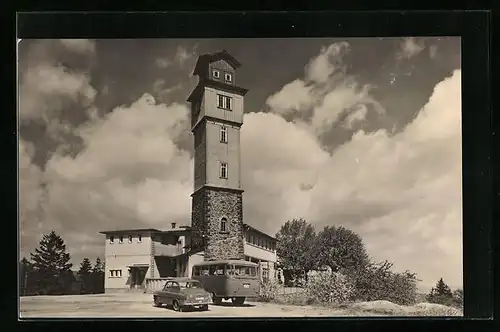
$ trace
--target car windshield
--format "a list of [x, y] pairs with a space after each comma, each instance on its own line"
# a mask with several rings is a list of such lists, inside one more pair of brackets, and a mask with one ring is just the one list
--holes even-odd
[[179, 283], [181, 288], [183, 289], [188, 288], [202, 288], [201, 283], [197, 281], [187, 281], [185, 282], [181, 282]]

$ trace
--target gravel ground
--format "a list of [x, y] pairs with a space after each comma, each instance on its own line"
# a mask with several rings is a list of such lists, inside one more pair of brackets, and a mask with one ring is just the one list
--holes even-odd
[[59, 318], [86, 317], [90, 318], [97, 317], [107, 318], [122, 317], [191, 317], [195, 318], [206, 317], [319, 317], [358, 316], [427, 316], [432, 315], [449, 316], [462, 315], [458, 310], [450, 312], [451, 308], [437, 305], [421, 304], [411, 307], [402, 307], [386, 301], [378, 301], [353, 304], [345, 308], [329, 308], [313, 306], [299, 306], [257, 302], [247, 302], [241, 307], [233, 306], [230, 301], [226, 301], [219, 305], [210, 305], [208, 311], [195, 311], [176, 312], [169, 308], [157, 308], [152, 306], [152, 295], [140, 293], [80, 295], [20, 297], [20, 318]]
[[210, 305], [209, 310], [204, 312], [198, 311], [175, 312], [170, 308], [156, 308], [152, 306], [152, 294], [134, 293], [130, 294], [109, 294], [89, 295], [47, 296], [20, 297], [20, 314], [21, 318], [81, 317], [195, 317], [232, 317], [236, 316], [243, 317], [306, 317], [329, 316], [340, 316], [348, 314], [345, 310], [339, 310], [309, 306], [278, 305], [278, 304], [255, 302], [247, 302], [241, 307], [232, 306], [230, 301], [225, 301], [220, 305]]

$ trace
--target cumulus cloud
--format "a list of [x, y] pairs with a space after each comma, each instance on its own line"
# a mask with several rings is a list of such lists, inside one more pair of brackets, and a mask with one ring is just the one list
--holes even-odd
[[350, 45], [346, 42], [338, 42], [340, 43], [335, 43], [321, 49], [320, 54], [313, 58], [306, 67], [306, 79], [313, 82], [322, 83], [326, 82], [334, 72], [337, 72], [341, 69], [343, 69], [343, 57], [350, 51]]
[[195, 58], [196, 54], [197, 44], [189, 50], [182, 46], [178, 46], [173, 56], [156, 58], [155, 63], [157, 67], [165, 69], [177, 63], [179, 66], [184, 67], [188, 63]]
[[41, 212], [40, 208], [44, 192], [42, 185], [43, 177], [43, 172], [38, 166], [32, 163], [32, 161], [35, 151], [34, 145], [23, 140], [19, 140], [18, 148], [19, 156], [18, 164], [19, 170], [19, 224], [21, 235], [21, 245], [23, 245], [23, 240], [33, 235], [35, 229], [38, 227], [41, 220], [40, 216]]
[[169, 59], [165, 58], [159, 58], [155, 60], [156, 65], [160, 68], [164, 68], [163, 69], [168, 67], [173, 64], [172, 63]]
[[[76, 129], [83, 141], [84, 149], [76, 156], [54, 154], [47, 163], [44, 177], [48, 197], [44, 203], [45, 216], [41, 231], [56, 229], [60, 230], [74, 254], [82, 254], [82, 245], [87, 249], [102, 246], [102, 240], [97, 232], [104, 230], [124, 228], [157, 227], [161, 228], [171, 220], [186, 224], [190, 222], [190, 194], [193, 188], [192, 179], [192, 161], [188, 152], [178, 148], [173, 141], [184, 132], [189, 130], [188, 119], [188, 110], [185, 106], [174, 104], [170, 105], [158, 104], [151, 95], [146, 94], [129, 107], [119, 107], [104, 117], [90, 121]], [[25, 250], [31, 250], [36, 243], [31, 243], [31, 248], [27, 243]]]
[[[66, 112], [73, 112], [76, 109], [91, 107], [97, 93], [90, 83], [90, 76], [84, 72], [71, 70], [58, 62], [56, 57], [49, 57], [51, 51], [57, 53], [53, 41], [39, 41], [34, 43], [27, 53], [28, 60], [20, 72], [19, 85], [19, 119], [21, 124], [35, 122], [45, 126], [48, 134], [51, 138], [58, 140], [70, 130]], [[86, 40], [64, 40], [73, 52], [80, 52], [84, 50], [84, 46], [79, 44], [92, 43]]]
[[[371, 94], [372, 86], [358, 82], [353, 76], [348, 74], [344, 59], [350, 51], [350, 45], [346, 42], [340, 42], [321, 49], [320, 53], [316, 56], [306, 65], [304, 78], [295, 80], [287, 84], [279, 91], [271, 95], [266, 102], [271, 111], [280, 115], [296, 117], [302, 120], [310, 118], [309, 129], [319, 135], [329, 132], [344, 120], [349, 122], [353, 119], [351, 113], [356, 112], [363, 107], [367, 110], [374, 110], [380, 115], [385, 115], [385, 109]], [[343, 123], [344, 128], [350, 129], [352, 123]], [[357, 121], [362, 120], [358, 115]]]
[[275, 112], [283, 115], [290, 114], [303, 110], [311, 105], [312, 100], [311, 95], [312, 86], [306, 86], [305, 82], [299, 79], [298, 79], [286, 85], [278, 92], [270, 96], [267, 101], [268, 106]]
[[358, 104], [351, 114], [348, 115], [345, 121], [344, 126], [349, 129], [352, 129], [355, 124], [364, 120], [365, 120], [368, 112], [367, 106], [363, 104], [359, 105]]
[[95, 52], [95, 42], [91, 40], [85, 39], [61, 39], [60, 41], [64, 47], [65, 47], [71, 51], [78, 53], [87, 54], [94, 54]]
[[396, 57], [398, 60], [403, 59], [410, 59], [416, 56], [422, 52], [425, 48], [424, 42], [413, 37], [408, 37], [403, 40], [400, 45], [399, 51], [397, 53]]
[[[462, 284], [461, 225], [461, 149], [460, 145], [461, 71], [457, 71], [436, 86], [432, 95], [413, 122], [397, 134], [389, 134], [383, 129], [372, 132], [356, 131], [352, 138], [333, 151], [326, 151], [320, 140], [321, 133], [340, 123], [352, 130], [358, 129], [373, 108], [381, 116], [384, 108], [370, 95], [370, 86], [357, 82], [347, 74], [335, 51], [349, 46], [342, 46], [324, 48], [320, 54], [327, 54], [331, 65], [316, 57], [307, 65], [304, 77], [289, 84], [268, 99], [267, 104], [271, 112], [246, 113], [241, 131], [242, 165], [242, 180], [244, 188], [244, 221], [273, 234], [287, 219], [304, 217], [319, 229], [326, 225], [343, 225], [360, 233], [374, 259], [395, 261], [395, 269], [416, 271], [425, 285], [431, 285], [441, 276], [452, 286]], [[120, 106], [103, 117], [93, 108], [91, 120], [73, 130], [83, 141], [83, 149], [78, 155], [54, 154], [46, 165], [44, 174], [39, 168], [30, 166], [34, 148], [22, 142], [21, 181], [25, 181], [21, 192], [34, 194], [34, 198], [25, 200], [24, 211], [33, 211], [38, 196], [43, 196], [43, 221], [28, 217], [22, 225], [23, 249], [26, 253], [36, 246], [35, 236], [53, 228], [62, 233], [77, 261], [85, 256], [102, 254], [103, 240], [98, 231], [110, 229], [148, 227], [165, 228], [173, 219], [179, 224], [189, 224], [193, 183], [193, 161], [188, 152], [177, 145], [175, 140], [189, 132], [188, 106], [158, 103], [151, 95], [146, 94], [129, 106]], [[46, 193], [37, 191], [44, 182]], [[320, 67], [325, 69], [328, 75], [321, 75]]]
[[[268, 231], [275, 232], [284, 220], [293, 217], [305, 217], [319, 227], [332, 224], [343, 225], [360, 233], [365, 240], [369, 251], [376, 260], [388, 259], [395, 262], [396, 269], [401, 270], [409, 269], [418, 273], [424, 285], [431, 286], [440, 276], [453, 285], [462, 285], [461, 222], [461, 135], [460, 131], [461, 97], [461, 73], [458, 69], [453, 75], [437, 85], [427, 104], [423, 107], [416, 119], [401, 132], [391, 136], [384, 130], [368, 133], [359, 131], [347, 142], [330, 155], [320, 148], [315, 137], [295, 124], [286, 122], [275, 115], [259, 113], [246, 116], [242, 136], [245, 195], [245, 217], [249, 223], [260, 223]], [[258, 136], [266, 126], [276, 139]]]

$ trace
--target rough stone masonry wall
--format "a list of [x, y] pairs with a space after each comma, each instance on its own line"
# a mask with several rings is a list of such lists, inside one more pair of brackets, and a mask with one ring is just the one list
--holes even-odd
[[200, 189], [193, 194], [192, 199], [192, 211], [191, 222], [192, 234], [191, 245], [196, 246], [200, 239], [200, 235], [204, 234], [206, 228], [205, 225], [205, 216], [206, 212], [205, 208], [206, 204], [206, 198], [205, 189]]
[[[200, 231], [206, 235], [206, 247], [204, 248], [205, 260], [240, 259], [244, 259], [244, 249], [243, 216], [242, 193], [218, 189], [204, 188], [193, 194], [192, 217], [192, 227], [195, 232]], [[223, 217], [227, 218], [226, 232], [221, 232], [220, 226], [220, 222]]]
[[[243, 221], [243, 214], [242, 195], [240, 192], [206, 189], [206, 211], [207, 233], [209, 240], [205, 252], [205, 260], [232, 259], [244, 259], [244, 244]], [[220, 232], [220, 220], [224, 217], [227, 219], [226, 232]]]

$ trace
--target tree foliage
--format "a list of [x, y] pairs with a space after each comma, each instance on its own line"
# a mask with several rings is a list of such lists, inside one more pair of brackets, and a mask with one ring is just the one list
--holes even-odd
[[418, 280], [415, 273], [408, 272], [398, 273], [392, 271], [393, 264], [387, 261], [379, 263], [370, 263], [365, 266], [352, 270], [345, 271], [356, 288], [353, 294], [353, 300], [369, 301], [384, 300], [403, 305], [409, 305], [415, 303], [417, 295], [417, 284]]
[[92, 287], [93, 293], [104, 293], [104, 274], [105, 268], [104, 264], [99, 257], [97, 257], [93, 268], [92, 269]]
[[19, 263], [19, 278], [20, 292], [20, 296], [28, 295], [32, 295], [35, 291], [34, 287], [34, 283], [31, 278], [33, 277], [35, 271], [30, 261], [24, 256]]
[[70, 263], [70, 254], [66, 252], [66, 246], [63, 239], [53, 230], [48, 234], [43, 235], [39, 244], [39, 248], [35, 249], [35, 254], [31, 253], [32, 266], [37, 271], [35, 272], [37, 286], [42, 294], [51, 294], [51, 295], [68, 293], [74, 278], [72, 270], [71, 272], [72, 263]]
[[315, 257], [321, 266], [329, 266], [333, 272], [337, 272], [341, 270], [355, 270], [368, 266], [369, 262], [369, 258], [364, 244], [360, 236], [356, 233], [344, 227], [327, 226], [317, 235], [315, 249]]
[[456, 304], [460, 299], [463, 303], [463, 292], [459, 291], [456, 295], [460, 298], [455, 298], [453, 293], [448, 285], [444, 282], [443, 278], [440, 278], [427, 296], [426, 298], [427, 302], [441, 304], [450, 306]]
[[303, 219], [294, 219], [286, 222], [281, 228], [276, 235], [277, 241], [277, 254], [279, 258], [279, 262], [281, 267], [286, 270], [297, 271], [303, 271], [307, 272], [315, 267], [316, 261], [312, 255], [316, 236], [315, 231], [313, 226], [309, 224]]
[[93, 291], [92, 269], [92, 264], [88, 258], [84, 258], [82, 262], [80, 264], [80, 268], [78, 272], [78, 275], [83, 285], [83, 293], [92, 293]]

